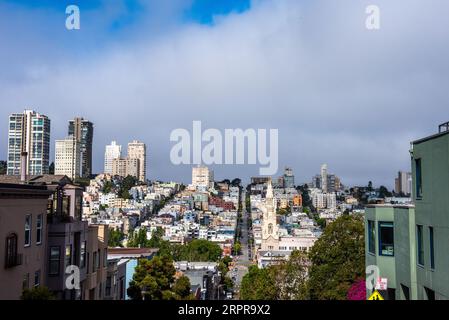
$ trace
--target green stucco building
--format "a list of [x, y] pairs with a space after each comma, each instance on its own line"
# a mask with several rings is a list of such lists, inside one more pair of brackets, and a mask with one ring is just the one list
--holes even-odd
[[386, 278], [388, 282], [388, 290], [380, 293], [387, 299], [414, 300], [444, 300], [449, 299], [449, 122], [440, 126], [437, 134], [412, 142], [410, 152], [411, 158], [413, 185], [413, 198], [414, 206], [394, 205], [375, 205], [367, 207], [365, 218], [365, 233], [366, 265], [376, 265], [379, 269], [381, 278]]

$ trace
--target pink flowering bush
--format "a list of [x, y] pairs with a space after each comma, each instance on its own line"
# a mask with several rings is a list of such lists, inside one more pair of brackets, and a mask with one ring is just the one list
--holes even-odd
[[349, 288], [347, 296], [347, 300], [366, 300], [366, 286], [365, 279], [359, 279]]

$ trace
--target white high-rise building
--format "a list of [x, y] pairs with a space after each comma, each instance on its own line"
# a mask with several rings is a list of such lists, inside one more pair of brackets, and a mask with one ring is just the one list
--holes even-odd
[[116, 141], [112, 141], [110, 145], [107, 145], [105, 150], [104, 169], [104, 173], [109, 174], [113, 174], [113, 160], [121, 157], [121, 145], [118, 145]]
[[205, 166], [198, 166], [192, 168], [192, 186], [195, 188], [213, 188], [214, 186], [214, 174], [212, 170]]
[[26, 153], [27, 157], [25, 174], [30, 175], [34, 175], [49, 174], [50, 134], [50, 119], [46, 116], [38, 113], [32, 110], [26, 110], [22, 113], [17, 113], [9, 115], [8, 148], [7, 175], [21, 175], [21, 157], [22, 153]]
[[65, 175], [72, 179], [80, 178], [81, 170], [81, 165], [82, 161], [81, 156], [81, 145], [78, 141], [75, 136], [70, 136], [65, 139], [61, 140], [56, 140], [55, 145], [55, 175]]
[[328, 177], [327, 168], [327, 164], [323, 164], [321, 167], [321, 188], [325, 194], [328, 190]]
[[138, 179], [143, 182], [147, 181], [146, 180], [146, 164], [147, 166], [146, 157], [146, 145], [143, 143], [136, 140], [134, 140], [128, 144], [128, 159], [138, 159], [139, 161], [139, 174]]

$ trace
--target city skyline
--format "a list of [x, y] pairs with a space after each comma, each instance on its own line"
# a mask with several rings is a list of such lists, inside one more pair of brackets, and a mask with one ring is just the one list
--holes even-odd
[[[230, 1], [225, 5], [205, 7], [198, 1], [176, 1], [166, 5], [154, 0], [137, 7], [137, 1], [119, 1], [114, 4], [97, 1], [80, 1], [81, 31], [67, 31], [62, 22], [65, 17], [64, 5], [46, 1], [39, 5], [10, 0], [0, 4], [1, 34], [5, 45], [0, 57], [0, 88], [2, 136], [6, 136], [7, 115], [30, 107], [52, 119], [51, 159], [54, 159], [54, 140], [67, 136], [67, 120], [82, 116], [95, 124], [93, 172], [100, 172], [103, 165], [104, 146], [114, 140], [124, 144], [137, 138], [151, 149], [149, 179], [189, 181], [191, 166], [175, 166], [170, 163], [170, 132], [175, 129], [189, 127], [192, 120], [201, 120], [206, 128], [279, 128], [279, 176], [286, 165], [296, 171], [297, 183], [307, 182], [323, 162], [348, 185], [366, 185], [369, 180], [392, 189], [397, 170], [410, 171], [409, 145], [416, 138], [430, 134], [437, 125], [446, 120], [445, 103], [448, 99], [447, 54], [448, 23], [444, 15], [449, 4], [433, 1], [423, 8], [419, 1], [408, 1], [405, 13], [402, 4], [379, 1], [382, 15], [381, 30], [369, 31], [364, 27], [366, 1], [337, 4], [318, 1], [312, 4], [300, 1]], [[230, 166], [211, 166], [219, 178], [256, 176], [258, 166]], [[6, 160], [7, 138], [0, 140], [0, 159]], [[34, 52], [26, 50], [31, 44]]]

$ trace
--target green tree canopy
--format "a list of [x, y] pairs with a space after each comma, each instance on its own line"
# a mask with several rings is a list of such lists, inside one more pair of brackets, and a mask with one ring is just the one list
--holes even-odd
[[21, 299], [22, 300], [54, 300], [55, 298], [53, 294], [48, 288], [43, 286], [39, 286], [31, 289], [25, 289], [22, 294]]
[[277, 300], [277, 295], [276, 280], [275, 273], [273, 268], [266, 268], [260, 269], [256, 266], [250, 266], [247, 274], [243, 277], [240, 290], [240, 299], [245, 300]]
[[123, 247], [122, 241], [124, 240], [125, 235], [119, 230], [113, 229], [109, 229], [108, 246], [113, 247]]
[[167, 294], [167, 291], [171, 291], [171, 287], [174, 282], [174, 276], [176, 271], [174, 267], [173, 262], [169, 257], [165, 256], [160, 257], [155, 255], [151, 260], [141, 259], [139, 261], [127, 292], [131, 299], [136, 300], [141, 300], [144, 296], [146, 300], [161, 300], [170, 298], [171, 294]]
[[328, 225], [321, 236], [314, 245], [309, 254], [311, 265], [308, 284], [311, 299], [330, 300], [345, 300], [349, 288], [356, 280], [365, 275], [364, 224], [363, 217], [356, 215], [343, 215], [336, 220]]

